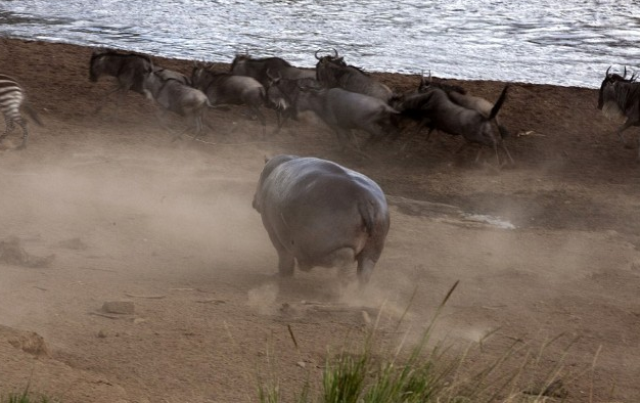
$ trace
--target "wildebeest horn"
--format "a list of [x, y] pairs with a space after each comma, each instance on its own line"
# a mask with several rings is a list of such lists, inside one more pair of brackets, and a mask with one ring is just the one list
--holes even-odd
[[318, 54], [321, 50], [320, 49], [316, 51], [314, 55], [317, 60], [321, 60], [320, 56], [319, 58], [318, 55]]
[[605, 76], [607, 77], [609, 76], [609, 72], [611, 68], [611, 67], [610, 65], [606, 71]]
[[334, 48], [332, 48], [332, 49], [334, 53], [334, 58], [337, 58], [338, 57], [338, 53], [336, 49]]
[[625, 65], [623, 75], [623, 79], [626, 78], [627, 70], [626, 66]]

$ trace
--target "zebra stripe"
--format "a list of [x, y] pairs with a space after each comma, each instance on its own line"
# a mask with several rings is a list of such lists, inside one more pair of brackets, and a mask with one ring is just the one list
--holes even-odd
[[14, 79], [6, 75], [0, 74], [0, 111], [4, 116], [6, 128], [4, 133], [0, 136], [0, 140], [7, 136], [15, 127], [16, 123], [23, 129], [22, 144], [18, 147], [23, 148], [26, 144], [28, 133], [26, 126], [27, 122], [20, 114], [20, 108], [25, 100], [24, 88]]

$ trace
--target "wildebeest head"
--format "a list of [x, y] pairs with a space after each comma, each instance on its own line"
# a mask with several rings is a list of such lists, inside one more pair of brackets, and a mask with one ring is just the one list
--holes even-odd
[[266, 70], [269, 81], [266, 91], [267, 97], [267, 106], [283, 112], [291, 108], [297, 109], [298, 104], [302, 101], [299, 96], [301, 88], [312, 87], [320, 87], [319, 83], [314, 78], [303, 78], [293, 79], [283, 78], [279, 73], [273, 74], [270, 70]]
[[455, 85], [447, 84], [440, 82], [433, 81], [430, 72], [428, 78], [425, 78], [421, 73], [420, 82], [418, 88], [418, 92], [426, 92], [434, 88], [438, 88], [448, 93], [451, 92], [456, 92], [464, 95], [468, 92], [463, 88], [459, 86]]
[[106, 51], [102, 51], [96, 50], [92, 54], [90, 61], [89, 78], [91, 82], [97, 82], [98, 78], [102, 75], [105, 67], [105, 63], [107, 62], [107, 55]]
[[252, 58], [251, 56], [243, 54], [244, 55], [237, 55], [232, 62], [230, 69], [230, 72], [235, 75], [240, 75], [252, 77], [258, 81], [266, 87], [268, 84], [268, 79], [266, 75], [266, 70], [269, 69], [273, 72], [276, 71], [281, 71], [293, 67], [290, 63], [283, 59], [277, 57], [257, 58]]
[[232, 62], [230, 67], [230, 71], [236, 74], [240, 75], [244, 75], [243, 72], [245, 72], [248, 61], [252, 60], [251, 56], [247, 54], [237, 54], [234, 58]]
[[634, 74], [630, 79], [626, 79], [627, 72], [625, 67], [623, 75], [621, 76], [615, 73], [609, 73], [611, 67], [609, 67], [605, 73], [605, 77], [602, 82], [600, 87], [597, 108], [601, 111], [605, 103], [605, 97], [607, 102], [614, 100], [615, 96], [615, 84], [620, 82], [627, 83], [632, 82], [636, 79]]
[[290, 102], [287, 98], [286, 94], [278, 87], [280, 83], [282, 78], [280, 74], [272, 74], [268, 68], [266, 74], [268, 78], [268, 83], [266, 87], [266, 106], [273, 109], [280, 111], [284, 111], [289, 108]]
[[211, 66], [206, 64], [200, 63], [194, 63], [191, 74], [190, 79], [191, 85], [197, 88], [202, 88], [204, 82], [207, 81], [208, 73], [211, 69]]
[[345, 61], [344, 63], [344, 57], [340, 57], [336, 49], [334, 48], [331, 50], [333, 51], [333, 55], [327, 55], [320, 57], [319, 58], [318, 54], [321, 50], [316, 51], [314, 55], [316, 59], [320, 62], [325, 63], [331, 62], [341, 66], [346, 67], [347, 65]]

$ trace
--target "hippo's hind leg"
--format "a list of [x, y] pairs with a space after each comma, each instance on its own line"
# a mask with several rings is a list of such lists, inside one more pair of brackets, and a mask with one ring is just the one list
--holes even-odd
[[295, 267], [295, 262], [294, 255], [286, 249], [279, 239], [275, 234], [272, 229], [267, 227], [267, 232], [272, 243], [278, 254], [279, 260], [278, 268], [279, 270], [279, 275], [283, 277], [289, 277], [293, 276]]
[[294, 256], [288, 252], [280, 249], [277, 249], [279, 257], [279, 274], [284, 277], [290, 277], [294, 275], [295, 261]]
[[356, 256], [357, 264], [357, 273], [360, 284], [364, 285], [368, 283], [373, 272], [373, 270], [382, 252], [382, 243], [369, 239], [368, 243], [362, 251]]

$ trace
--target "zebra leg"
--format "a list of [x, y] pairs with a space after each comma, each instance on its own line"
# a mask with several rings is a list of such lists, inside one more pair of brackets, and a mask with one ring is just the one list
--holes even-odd
[[1, 140], [7, 137], [10, 132], [13, 131], [14, 127], [15, 127], [13, 119], [12, 119], [5, 115], [5, 132], [1, 135], [0, 136], [0, 140]]
[[21, 127], [23, 131], [22, 142], [17, 148], [19, 150], [26, 148], [28, 133], [26, 121], [22, 118], [18, 123]]

